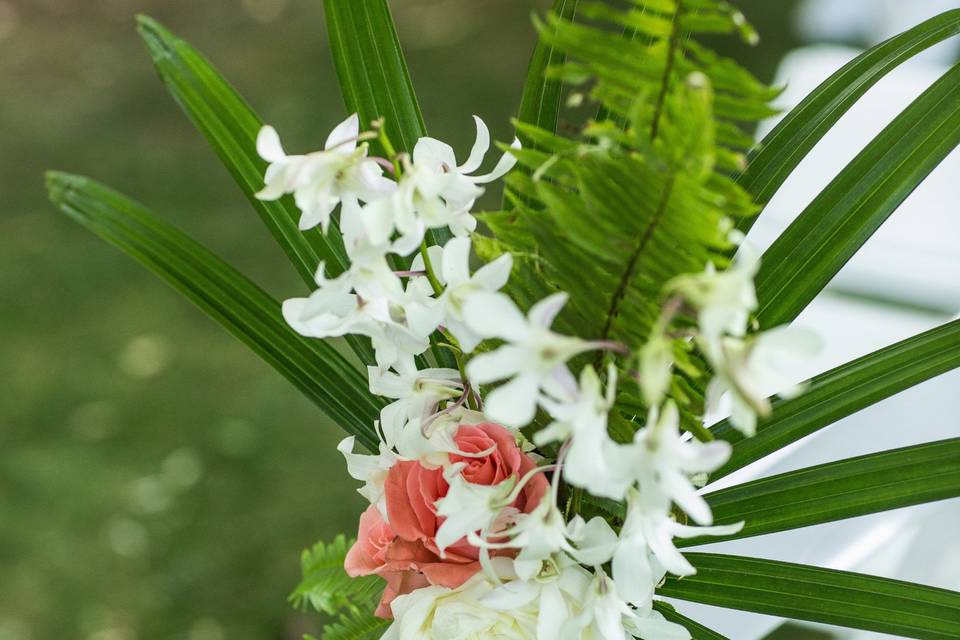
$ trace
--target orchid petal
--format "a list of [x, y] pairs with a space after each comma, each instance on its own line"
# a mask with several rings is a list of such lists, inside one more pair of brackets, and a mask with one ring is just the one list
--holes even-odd
[[[488, 183], [496, 180], [502, 177], [512, 169], [518, 160], [508, 152], [503, 155], [494, 168], [490, 173], [478, 176], [472, 176], [468, 178], [475, 183]], [[519, 139], [515, 139], [510, 148], [521, 149], [521, 144]]]
[[328, 137], [325, 144], [325, 149], [330, 150], [334, 149], [338, 152], [345, 153], [350, 153], [356, 148], [357, 140], [359, 133], [359, 118], [357, 113], [354, 113], [334, 128]]
[[464, 174], [469, 174], [479, 168], [490, 145], [490, 138], [489, 131], [482, 119], [474, 115], [477, 133], [475, 142], [466, 161], [458, 167], [459, 171]]
[[467, 365], [467, 373], [472, 382], [478, 384], [484, 384], [512, 376], [523, 369], [527, 360], [526, 353], [520, 348], [509, 345], [505, 345], [492, 352], [480, 354], [471, 359]]
[[467, 325], [483, 337], [498, 337], [509, 341], [522, 342], [529, 334], [529, 327], [527, 321], [511, 299], [503, 293], [478, 293], [468, 299], [465, 305], [464, 314]]
[[485, 403], [485, 411], [491, 418], [508, 426], [520, 427], [530, 423], [536, 415], [536, 400], [538, 385], [538, 379], [534, 376], [521, 374], [504, 384], [498, 387], [488, 394]]
[[457, 237], [449, 240], [444, 247], [442, 263], [440, 270], [443, 276], [443, 280], [449, 285], [456, 286], [470, 280], [469, 265], [469, 259], [471, 247], [471, 240], [467, 237]]
[[281, 143], [277, 132], [272, 126], [266, 125], [260, 129], [257, 137], [256, 144], [257, 153], [260, 157], [268, 162], [279, 162], [287, 157]]
[[552, 324], [556, 316], [566, 303], [568, 299], [568, 294], [564, 292], [557, 292], [538, 302], [530, 309], [529, 316], [531, 324], [544, 328], [549, 328]]

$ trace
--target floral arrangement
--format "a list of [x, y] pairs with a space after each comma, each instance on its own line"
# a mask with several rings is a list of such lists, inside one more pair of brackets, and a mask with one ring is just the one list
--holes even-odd
[[[650, 339], [635, 353], [622, 343], [557, 334], [550, 327], [569, 299], [562, 290], [537, 301], [525, 315], [504, 290], [514, 265], [508, 252], [470, 273], [471, 234], [478, 226], [471, 209], [485, 184], [505, 176], [522, 148], [517, 139], [490, 174], [475, 175], [491, 143], [487, 126], [476, 116], [477, 137], [468, 158], [459, 165], [451, 147], [435, 138], [420, 137], [410, 155], [370, 156], [367, 140], [379, 140], [385, 150], [394, 149], [381, 126], [362, 133], [355, 113], [330, 133], [323, 151], [288, 156], [272, 126], [262, 127], [257, 140], [258, 154], [269, 163], [258, 199], [273, 200], [292, 193], [301, 212], [299, 227], [329, 229], [334, 208], [350, 265], [333, 279], [321, 262], [313, 294], [283, 302], [283, 318], [300, 335], [319, 339], [352, 335], [370, 338], [377, 364], [368, 366], [370, 393], [393, 400], [380, 411], [375, 454], [354, 453], [355, 435], [338, 446], [370, 506], [361, 517], [357, 539], [344, 560], [351, 577], [378, 575], [386, 582], [376, 615], [395, 620], [384, 638], [449, 637], [431, 629], [468, 629], [477, 637], [560, 638], [689, 637], [685, 629], [652, 610], [653, 594], [667, 571], [682, 577], [696, 572], [675, 547], [673, 538], [737, 534], [744, 522], [714, 526], [711, 511], [694, 484], [729, 460], [731, 444], [683, 437], [676, 401], [666, 397], [674, 367], [674, 341], [694, 345], [717, 374], [708, 385], [708, 397], [729, 391], [734, 399], [734, 423], [749, 435], [769, 405], [757, 384], [770, 381], [770, 361], [807, 343], [788, 328], [748, 335], [750, 313], [757, 307], [752, 279], [758, 262], [744, 246], [735, 265], [677, 277], [666, 284], [667, 303]], [[620, 443], [609, 435], [608, 418], [615, 405], [618, 371], [632, 365], [650, 412], [630, 442]], [[601, 514], [585, 520], [576, 504], [587, 496], [614, 501], [625, 514], [618, 533]], [[455, 360], [456, 368], [430, 366], [423, 358], [433, 337]], [[607, 363], [604, 382], [593, 364], [584, 364], [577, 378], [568, 363], [595, 353]], [[698, 322], [678, 337], [671, 333], [680, 310]], [[443, 244], [426, 245], [427, 230], [453, 232]], [[539, 410], [547, 423], [527, 437], [524, 430], [535, 425]], [[677, 513], [697, 524], [678, 523]]]
[[[817, 338], [789, 324], [875, 228], [925, 173], [895, 171], [920, 148], [901, 132], [939, 128], [955, 112], [941, 108], [951, 77], [931, 88], [853, 162], [761, 258], [743, 238], [765, 202], [828, 126], [870, 85], [907, 56], [955, 32], [959, 19], [952, 11], [879, 46], [838, 72], [756, 147], [742, 125], [769, 116], [776, 92], [697, 42], [697, 35], [734, 32], [750, 43], [757, 37], [738, 10], [718, 0], [633, 0], [629, 5], [559, 1], [542, 22], [512, 142], [487, 174], [481, 171], [492, 142], [487, 126], [475, 115], [476, 141], [462, 163], [449, 145], [426, 135], [385, 1], [326, 0], [328, 27], [349, 116], [330, 133], [322, 150], [293, 156], [197, 52], [146, 17], [140, 26], [162, 78], [218, 152], [311, 289], [279, 304], [233, 269], [132, 201], [80, 177], [50, 174], [51, 197], [65, 212], [146, 263], [248, 344], [351, 433], [338, 447], [366, 502], [354, 540], [320, 544], [303, 555], [304, 580], [291, 598], [340, 618], [324, 631], [327, 639], [676, 639], [722, 637], [680, 614], [662, 596], [923, 638], [957, 637], [959, 594], [876, 577], [724, 555], [681, 553], [683, 546], [768, 533], [957, 495], [958, 442], [948, 441], [879, 454], [711, 492], [706, 485], [877, 400], [960, 364], [960, 331], [956, 321], [802, 383], [790, 378], [790, 363], [817, 351]], [[474, 210], [485, 186], [503, 180], [505, 197], [499, 212]], [[876, 480], [895, 469], [911, 469], [910, 482], [892, 489]], [[366, 374], [326, 341], [343, 338]], [[885, 201], [871, 199], [893, 179], [899, 185]], [[571, 124], [558, 134], [558, 113], [565, 104]], [[943, 157], [943, 146], [926, 151], [929, 162]]]

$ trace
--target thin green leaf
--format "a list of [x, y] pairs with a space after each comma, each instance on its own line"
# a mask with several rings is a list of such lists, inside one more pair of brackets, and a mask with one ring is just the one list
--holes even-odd
[[270, 364], [343, 428], [373, 451], [378, 441], [373, 426], [382, 405], [369, 393], [365, 377], [328, 343], [304, 339], [287, 326], [282, 317], [279, 304], [252, 282], [201, 245], [119, 193], [84, 177], [52, 172], [46, 177], [50, 199], [62, 212], [136, 259], [177, 289]]
[[[344, 101], [348, 111], [358, 113], [365, 127], [378, 118], [384, 118], [385, 130], [398, 151], [412, 151], [416, 141], [427, 133], [387, 0], [324, 0], [331, 51]], [[448, 229], [432, 229], [427, 232], [428, 244], [444, 244], [451, 236]]]
[[726, 637], [677, 612], [672, 605], [662, 601], [654, 601], [653, 608], [664, 616], [669, 621], [683, 626], [687, 629], [691, 636], [692, 640], [728, 640]]
[[710, 493], [705, 496], [718, 522], [746, 522], [740, 533], [728, 536], [682, 540], [684, 546], [748, 537], [803, 527], [919, 504], [960, 496], [960, 439], [949, 439], [832, 462], [753, 481]]
[[[207, 140], [302, 278], [311, 289], [316, 288], [314, 274], [320, 261], [324, 261], [331, 274], [335, 275], [345, 270], [348, 260], [338, 231], [334, 225], [326, 237], [317, 229], [302, 231], [298, 228], [300, 213], [290, 196], [274, 201], [261, 201], [254, 196], [262, 188], [266, 164], [256, 152], [256, 137], [263, 123], [249, 105], [204, 57], [153, 19], [145, 16], [138, 16], [138, 29], [146, 44], [158, 74], [176, 101]], [[366, 338], [351, 336], [346, 339], [353, 350], [364, 363], [375, 362], [372, 348]]]
[[847, 416], [919, 383], [960, 366], [960, 319], [892, 345], [835, 368], [812, 379], [808, 390], [796, 399], [775, 401], [772, 416], [759, 425], [757, 435], [746, 439], [725, 420], [711, 427], [715, 437], [734, 444], [732, 456], [726, 464], [711, 475], [712, 480], [718, 479]]
[[[556, 49], [543, 39], [539, 39], [530, 61], [522, 94], [518, 118], [520, 122], [531, 124], [541, 129], [551, 132], [556, 132], [563, 89], [563, 84], [560, 80], [547, 77], [547, 69], [560, 64], [565, 60], [564, 54]], [[551, 12], [563, 21], [571, 21], [575, 16], [578, 0], [555, 0]], [[529, 141], [521, 138], [525, 146], [529, 146]]]
[[928, 640], [950, 640], [960, 637], [960, 593], [917, 584], [848, 572], [825, 569], [790, 563], [726, 555], [690, 553], [685, 555], [697, 570], [697, 575], [680, 578], [670, 577], [658, 591], [661, 595], [723, 607]]
[[840, 269], [923, 180], [960, 142], [960, 64], [947, 72], [909, 106], [866, 147], [843, 170], [811, 203], [765, 253], [755, 280], [759, 304], [757, 316], [761, 326], [769, 327], [792, 321], [827, 284]]
[[426, 130], [387, 1], [383, 0], [325, 0], [324, 4], [332, 54], [347, 112], [358, 112], [364, 127], [380, 117], [384, 118], [386, 130], [398, 151], [411, 151], [418, 138], [426, 135]]
[[[893, 69], [920, 52], [960, 32], [960, 11], [951, 9], [873, 47], [855, 58], [833, 74], [790, 111], [748, 156], [747, 170], [738, 178], [738, 182], [752, 194], [759, 203], [768, 201], [811, 149], [866, 91]], [[751, 227], [756, 218], [745, 218], [738, 221], [738, 226], [745, 231]]]

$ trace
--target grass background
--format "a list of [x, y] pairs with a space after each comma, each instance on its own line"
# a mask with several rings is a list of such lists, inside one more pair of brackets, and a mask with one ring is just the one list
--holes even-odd
[[[206, 54], [266, 120], [279, 128], [290, 150], [318, 149], [330, 128], [345, 116], [328, 53], [321, 0], [0, 0], [0, 640], [181, 638], [196, 640], [296, 638], [317, 628], [317, 618], [292, 611], [284, 599], [298, 578], [298, 551], [316, 541], [353, 528], [362, 504], [334, 446], [342, 434], [272, 370], [139, 266], [53, 211], [44, 198], [42, 171], [55, 169], [87, 174], [131, 195], [208, 245], [278, 297], [300, 295], [303, 287], [216, 159], [158, 82], [132, 24], [136, 12], [153, 15]], [[485, 118], [497, 139], [507, 140], [534, 38], [529, 13], [550, 4], [541, 0], [398, 0], [392, 3], [429, 130], [464, 151], [472, 140], [472, 112]], [[787, 28], [792, 2], [739, 2], [764, 36], [758, 51], [727, 42], [723, 47], [768, 79], [783, 52], [795, 44]]]

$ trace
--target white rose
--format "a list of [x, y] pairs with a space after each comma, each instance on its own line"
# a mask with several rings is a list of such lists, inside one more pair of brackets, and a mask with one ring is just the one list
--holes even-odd
[[396, 598], [391, 604], [395, 620], [384, 636], [382, 640], [486, 640], [493, 638], [508, 640], [537, 640], [537, 604], [535, 600], [526, 606], [509, 610], [495, 610], [480, 600], [486, 595], [492, 592], [496, 586], [479, 573], [462, 586], [453, 590], [436, 586], [426, 587]]

